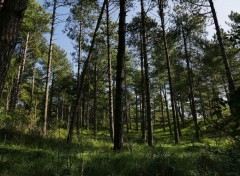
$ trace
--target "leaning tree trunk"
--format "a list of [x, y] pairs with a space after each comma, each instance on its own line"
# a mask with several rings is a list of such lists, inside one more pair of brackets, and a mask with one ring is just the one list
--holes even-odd
[[48, 107], [49, 91], [49, 87], [51, 71], [51, 65], [53, 49], [53, 41], [54, 29], [56, 13], [57, 4], [57, 0], [54, 0], [53, 10], [51, 26], [50, 39], [48, 54], [47, 72], [45, 87], [44, 105], [44, 110], [43, 127], [43, 136], [45, 136], [47, 135], [47, 131], [48, 111]]
[[27, 8], [28, 0], [1, 0], [0, 9], [0, 61], [0, 97], [1, 97], [5, 81], [11, 61], [11, 56], [13, 53], [15, 46], [17, 42], [17, 38], [18, 34], [24, 14], [25, 9]]
[[163, 13], [164, 0], [158, 0], [159, 8], [159, 13], [161, 20], [161, 24], [163, 36], [163, 40], [164, 44], [165, 54], [167, 65], [168, 76], [170, 91], [171, 101], [172, 113], [174, 128], [174, 135], [175, 143], [178, 144], [179, 142], [179, 135], [177, 127], [177, 123], [176, 119], [174, 103], [174, 95], [172, 83], [171, 69], [170, 62], [169, 54], [168, 49], [166, 35], [165, 28], [164, 11]]
[[221, 51], [223, 61], [225, 69], [225, 73], [228, 81], [228, 85], [230, 94], [232, 94], [235, 90], [235, 86], [230, 69], [229, 63], [227, 58], [224, 46], [222, 37], [218, 21], [216, 13], [213, 2], [212, 0], [208, 0], [211, 8], [211, 10], [213, 17], [214, 22], [216, 30], [217, 37], [218, 41]]
[[148, 62], [147, 53], [146, 35], [146, 30], [145, 17], [145, 13], [143, 0], [141, 0], [141, 16], [142, 28], [141, 32], [142, 38], [143, 56], [144, 62], [145, 80], [145, 85], [146, 103], [146, 113], [147, 117], [148, 141], [148, 145], [151, 146], [152, 146], [153, 140], [153, 133], [152, 120], [150, 96], [150, 87]]
[[96, 27], [92, 38], [91, 45], [89, 49], [88, 55], [86, 60], [84, 63], [82, 72], [80, 82], [79, 88], [76, 101], [74, 104], [73, 110], [73, 114], [71, 119], [69, 131], [67, 139], [68, 144], [69, 143], [71, 143], [73, 135], [73, 130], [76, 118], [77, 118], [78, 106], [79, 108], [80, 104], [83, 94], [83, 90], [85, 82], [86, 74], [89, 66], [89, 62], [91, 61], [93, 49], [94, 49], [95, 42], [97, 34], [97, 32], [100, 26], [103, 14], [107, 0], [104, 0], [99, 17], [97, 21]]
[[116, 84], [115, 102], [114, 125], [114, 150], [121, 150], [123, 147], [123, 107], [124, 99], [123, 101], [124, 83], [124, 71], [125, 51], [125, 47], [126, 19], [126, 0], [120, 0], [120, 4], [119, 25], [118, 44], [117, 63]]

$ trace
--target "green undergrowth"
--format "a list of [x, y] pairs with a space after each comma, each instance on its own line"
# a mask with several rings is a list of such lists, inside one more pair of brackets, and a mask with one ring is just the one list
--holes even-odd
[[61, 129], [49, 132], [49, 136], [44, 138], [37, 134], [31, 133], [23, 133], [7, 130], [0, 130], [0, 175], [23, 176], [29, 175], [34, 176], [43, 176], [60, 175], [58, 176], [73, 175], [104, 176], [110, 175], [115, 176], [193, 176], [240, 175], [240, 146], [227, 139], [219, 138], [212, 138], [204, 137], [201, 142], [196, 142], [188, 129], [183, 129], [180, 144], [174, 145], [173, 138], [168, 132], [164, 133], [160, 130], [155, 130], [154, 135], [154, 147], [149, 147], [140, 138], [140, 130], [130, 130], [129, 134], [124, 133], [124, 139], [125, 143], [123, 151], [117, 152], [113, 151], [113, 145], [110, 139], [106, 128], [101, 127], [96, 138], [93, 134], [92, 130], [81, 129], [80, 135], [76, 135], [71, 145], [66, 143], [67, 130]]

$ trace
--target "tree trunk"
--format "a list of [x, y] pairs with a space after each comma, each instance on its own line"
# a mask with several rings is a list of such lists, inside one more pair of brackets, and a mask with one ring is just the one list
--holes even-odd
[[30, 112], [29, 113], [33, 112], [32, 111], [33, 105], [34, 94], [35, 88], [35, 79], [36, 69], [34, 64], [33, 68], [32, 83], [31, 93], [30, 106]]
[[16, 45], [17, 41], [18, 34], [24, 14], [25, 9], [27, 8], [28, 0], [2, 0], [2, 4], [0, 8], [0, 60], [0, 97], [1, 97], [5, 81], [11, 61], [11, 55], [12, 55]]
[[137, 130], [139, 130], [138, 127], [138, 102], [137, 93], [137, 89], [135, 92], [135, 130], [139, 131]]
[[225, 69], [226, 76], [227, 78], [228, 84], [230, 95], [235, 91], [235, 85], [232, 77], [232, 73], [231, 73], [229, 64], [226, 54], [221, 33], [217, 17], [213, 2], [212, 0], [208, 0], [211, 8], [211, 11], [212, 13], [215, 26], [217, 37], [219, 45], [219, 46], [221, 50], [222, 57]]
[[95, 60], [94, 72], [95, 72], [94, 87], [94, 135], [96, 138], [97, 134], [97, 127], [98, 123], [97, 114], [97, 63]]
[[175, 144], [178, 144], [179, 142], [179, 134], [177, 128], [177, 123], [175, 114], [174, 99], [174, 95], [172, 83], [171, 69], [170, 62], [169, 54], [168, 49], [166, 36], [165, 29], [164, 12], [163, 13], [164, 0], [158, 0], [159, 8], [159, 13], [161, 20], [161, 24], [163, 36], [163, 40], [164, 44], [165, 54], [167, 65], [168, 76], [170, 91], [171, 101], [172, 113], [174, 128], [174, 134]]
[[150, 96], [150, 87], [148, 62], [147, 54], [146, 33], [145, 15], [144, 5], [143, 0], [141, 0], [141, 16], [142, 28], [141, 32], [142, 36], [143, 52], [144, 65], [145, 77], [145, 85], [146, 103], [146, 112], [147, 118], [148, 140], [148, 145], [151, 146], [152, 146], [153, 140], [153, 133], [152, 120]]
[[107, 16], [107, 48], [108, 66], [108, 72], [109, 94], [109, 126], [110, 136], [112, 140], [113, 142], [114, 140], [114, 129], [113, 112], [113, 93], [112, 76], [112, 66], [111, 51], [110, 40], [109, 23], [110, 23], [109, 18], [109, 0], [107, 0], [106, 10]]
[[161, 113], [162, 118], [161, 119], [163, 126], [163, 131], [165, 134], [166, 130], [165, 122], [164, 111], [163, 102], [162, 91], [160, 87], [160, 99]]
[[170, 117], [169, 112], [168, 103], [166, 89], [165, 84], [164, 86], [164, 90], [165, 88], [164, 95], [165, 103], [167, 115], [168, 124], [170, 135], [172, 135], [172, 129]]
[[142, 97], [141, 102], [141, 124], [142, 138], [145, 142], [146, 139], [146, 127], [145, 112], [145, 83], [144, 68], [143, 54], [143, 50], [142, 43], [141, 41], [141, 51], [140, 55], [141, 61], [141, 99]]
[[89, 66], [89, 62], [91, 61], [93, 49], [94, 49], [95, 42], [97, 34], [97, 32], [100, 26], [103, 14], [107, 0], [104, 0], [99, 17], [97, 21], [96, 27], [92, 38], [91, 45], [89, 49], [88, 55], [86, 60], [84, 63], [82, 72], [80, 82], [79, 88], [76, 100], [76, 102], [74, 102], [73, 113], [71, 120], [70, 126], [67, 138], [67, 142], [70, 143], [72, 142], [73, 132], [73, 130], [76, 118], [77, 118], [78, 106], [79, 108], [80, 104], [83, 94], [83, 89], [84, 87], [86, 74]]
[[14, 111], [17, 107], [17, 106], [19, 99], [21, 87], [22, 86], [23, 76], [24, 71], [27, 57], [28, 51], [29, 37], [29, 33], [27, 33], [25, 44], [24, 50], [23, 52], [23, 56], [21, 56], [20, 61], [18, 77], [17, 76], [16, 84], [13, 89], [13, 95], [11, 95], [10, 107], [10, 111]]
[[57, 0], [54, 0], [53, 10], [51, 26], [50, 39], [48, 55], [47, 72], [45, 87], [44, 106], [44, 113], [43, 135], [45, 136], [47, 135], [47, 131], [48, 113], [48, 108], [49, 90], [49, 86], [51, 71], [51, 65], [53, 50], [53, 40], [55, 21], [56, 16]]
[[185, 60], [186, 58], [187, 68], [188, 79], [189, 87], [189, 97], [191, 101], [191, 110], [195, 127], [195, 136], [197, 140], [200, 140], [199, 128], [198, 125], [196, 109], [195, 101], [194, 96], [194, 90], [193, 83], [192, 79], [193, 80], [191, 72], [190, 63], [190, 59], [188, 54], [187, 43], [187, 35], [186, 35], [183, 23], [183, 21], [181, 25], [182, 29], [182, 33], [184, 44]]
[[124, 80], [124, 71], [125, 51], [125, 45], [126, 21], [126, 0], [120, 0], [120, 4], [119, 25], [118, 44], [117, 63], [116, 84], [115, 104], [114, 123], [114, 150], [121, 150], [123, 147], [123, 98], [124, 84], [123, 86]]

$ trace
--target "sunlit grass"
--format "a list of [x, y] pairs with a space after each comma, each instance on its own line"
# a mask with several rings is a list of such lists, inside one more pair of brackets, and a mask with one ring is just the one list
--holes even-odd
[[[124, 140], [125, 142], [123, 151], [117, 152], [113, 152], [113, 145], [109, 135], [108, 128], [100, 127], [97, 135], [95, 137], [92, 129], [81, 129], [80, 134], [74, 136], [73, 142], [70, 146], [66, 143], [67, 129], [57, 129], [50, 132], [48, 137], [43, 138], [36, 134], [24, 134], [17, 132], [7, 136], [1, 135], [0, 142], [0, 175], [15, 175], [19, 176], [26, 175], [91, 175], [95, 176], [116, 175], [136, 176], [141, 175], [146, 176], [151, 175], [160, 175], [164, 176], [171, 175], [187, 176], [194, 175], [221, 175], [221, 172], [215, 171], [220, 167], [225, 167], [225, 161], [221, 161], [220, 156], [214, 154], [213, 149], [224, 148], [231, 145], [231, 141], [225, 138], [210, 138], [204, 137], [198, 142], [193, 139], [191, 127], [182, 129], [182, 135], [180, 143], [176, 146], [173, 136], [167, 131], [164, 133], [160, 126], [155, 126], [154, 135], [154, 145], [150, 148], [141, 139], [141, 130], [136, 131], [133, 127], [128, 134], [124, 130]], [[205, 166], [202, 162], [209, 163], [209, 167]], [[230, 172], [230, 168], [226, 168], [226, 173]], [[220, 149], [215, 151], [221, 152]]]

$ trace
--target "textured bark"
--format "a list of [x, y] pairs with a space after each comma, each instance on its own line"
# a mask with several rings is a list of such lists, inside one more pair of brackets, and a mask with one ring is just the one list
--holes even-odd
[[124, 71], [125, 51], [125, 45], [126, 22], [126, 0], [120, 0], [120, 6], [119, 23], [118, 44], [117, 63], [116, 84], [115, 102], [114, 125], [114, 149], [115, 151], [120, 150], [123, 148], [123, 107], [124, 99], [123, 101], [124, 81]]
[[82, 72], [81, 76], [80, 83], [77, 96], [76, 102], [74, 102], [73, 113], [70, 124], [69, 133], [68, 132], [67, 142], [70, 143], [72, 142], [73, 132], [74, 126], [77, 116], [78, 108], [80, 105], [81, 100], [83, 95], [83, 90], [85, 82], [86, 74], [89, 66], [89, 62], [91, 61], [93, 49], [94, 49], [95, 42], [97, 34], [97, 32], [100, 26], [103, 14], [107, 0], [104, 0], [99, 17], [97, 21], [96, 27], [92, 38], [91, 45], [89, 49], [88, 55], [86, 60], [84, 63]]
[[107, 48], [108, 66], [108, 78], [109, 100], [109, 126], [110, 136], [113, 142], [114, 134], [114, 129], [113, 112], [113, 91], [112, 74], [112, 65], [111, 52], [110, 39], [109, 22], [110, 24], [109, 17], [109, 0], [107, 0], [106, 10], [107, 16]]
[[146, 30], [145, 17], [145, 13], [143, 0], [141, 0], [141, 16], [142, 28], [141, 32], [142, 36], [143, 52], [144, 65], [145, 77], [145, 86], [146, 104], [146, 108], [147, 122], [147, 126], [148, 132], [147, 130], [148, 138], [148, 145], [151, 146], [152, 146], [153, 142], [153, 135], [152, 118], [151, 109], [150, 88], [149, 73], [147, 53], [146, 35]]
[[54, 0], [53, 10], [51, 26], [50, 39], [48, 54], [47, 72], [45, 87], [44, 105], [44, 109], [43, 126], [43, 135], [46, 136], [47, 134], [47, 130], [48, 112], [48, 107], [49, 91], [49, 87], [51, 71], [51, 66], [53, 50], [53, 40], [55, 21], [56, 16], [57, 0]]
[[168, 77], [170, 90], [171, 101], [172, 113], [174, 128], [174, 135], [175, 143], [178, 144], [179, 142], [179, 135], [177, 127], [177, 123], [176, 119], [174, 103], [174, 95], [172, 83], [171, 69], [170, 62], [169, 54], [168, 49], [166, 36], [165, 27], [164, 14], [163, 9], [164, 3], [163, 1], [165, 0], [158, 0], [159, 8], [159, 14], [161, 19], [161, 23], [163, 38], [165, 53], [166, 60], [167, 64]]
[[24, 14], [24, 12], [27, 7], [28, 0], [4, 0], [3, 3], [0, 8], [0, 60], [0, 95], [1, 97], [5, 81], [11, 61], [11, 55], [12, 55], [15, 48], [17, 42], [17, 38], [18, 34]]

